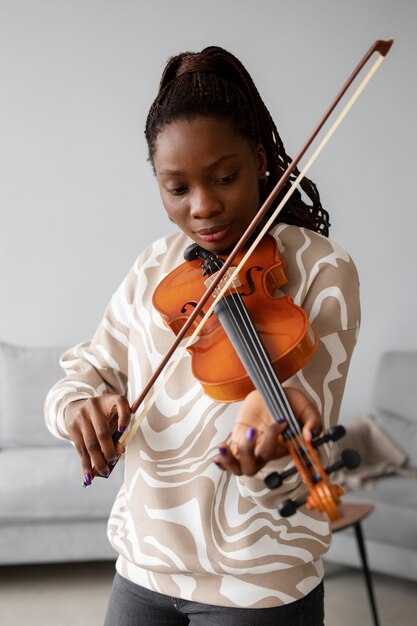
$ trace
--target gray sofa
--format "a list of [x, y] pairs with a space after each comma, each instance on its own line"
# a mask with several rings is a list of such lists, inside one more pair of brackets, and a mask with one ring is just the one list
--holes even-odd
[[[89, 489], [83, 489], [78, 458], [71, 444], [54, 438], [46, 429], [43, 419], [43, 406], [46, 392], [63, 374], [58, 362], [63, 349], [22, 348], [0, 342], [0, 564], [94, 560], [112, 559], [116, 556], [107, 540], [106, 524], [112, 503], [122, 480], [122, 462], [118, 464], [108, 480], [97, 479]], [[362, 489], [347, 495], [344, 500], [374, 502], [376, 509], [363, 523], [370, 566], [372, 570], [417, 580], [417, 479], [399, 476], [381, 478], [369, 489]], [[417, 469], [417, 352], [394, 352], [383, 355], [377, 376], [373, 417], [408, 454], [408, 465]], [[334, 535], [332, 546], [326, 559], [359, 567], [355, 538], [347, 530]]]
[[59, 358], [63, 350], [55, 349], [23, 348], [0, 342], [0, 564], [12, 564], [115, 559], [116, 555], [107, 540], [106, 525], [111, 506], [122, 480], [122, 462], [115, 468], [109, 480], [97, 479], [89, 489], [84, 489], [77, 455], [71, 443], [57, 439], [49, 433], [44, 423], [43, 409], [46, 392], [64, 374], [59, 365]]
[[[417, 351], [396, 351], [383, 354], [378, 367], [373, 396], [373, 405], [370, 416], [377, 427], [391, 439], [404, 454], [404, 468], [399, 468], [397, 474], [377, 478], [359, 489], [346, 494], [343, 501], [358, 502], [369, 502], [375, 505], [374, 511], [362, 523], [370, 570], [417, 581]], [[334, 535], [331, 548], [325, 560], [359, 567], [360, 563], [355, 538], [350, 529]], [[346, 424], [348, 441], [350, 424], [349, 420]]]

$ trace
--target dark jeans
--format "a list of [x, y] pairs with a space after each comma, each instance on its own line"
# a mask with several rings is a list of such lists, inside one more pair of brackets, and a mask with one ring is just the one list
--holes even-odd
[[324, 626], [324, 592], [322, 583], [305, 597], [290, 604], [266, 609], [249, 609], [233, 608], [204, 604], [187, 600], [178, 599], [155, 592], [139, 586], [125, 579], [116, 573], [110, 598], [105, 622], [105, 626], [163, 626], [167, 625], [180, 626]]

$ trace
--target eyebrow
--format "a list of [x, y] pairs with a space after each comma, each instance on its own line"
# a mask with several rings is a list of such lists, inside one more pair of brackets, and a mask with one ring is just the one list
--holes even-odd
[[[223, 162], [223, 161], [235, 158], [239, 155], [234, 153], [232, 154], [224, 155], [207, 166], [206, 169], [209, 170], [214, 168]], [[183, 171], [179, 170], [164, 169], [159, 172], [159, 174], [165, 175], [178, 176], [182, 175], [185, 173]]]

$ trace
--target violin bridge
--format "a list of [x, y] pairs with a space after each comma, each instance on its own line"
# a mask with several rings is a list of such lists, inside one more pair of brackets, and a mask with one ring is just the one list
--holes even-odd
[[[232, 275], [236, 268], [236, 267], [231, 266], [227, 271], [212, 294], [214, 298], [223, 288]], [[231, 282], [228, 287], [228, 289], [235, 289], [241, 286], [241, 282], [238, 275], [236, 275]], [[215, 274], [210, 276], [206, 279], [204, 283], [207, 288], [209, 288], [214, 280]]]

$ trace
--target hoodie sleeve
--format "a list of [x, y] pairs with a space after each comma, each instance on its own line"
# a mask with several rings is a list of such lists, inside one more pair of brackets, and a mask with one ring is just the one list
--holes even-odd
[[91, 340], [77, 345], [65, 352], [61, 358], [60, 363], [65, 373], [65, 377], [58, 381], [48, 393], [45, 403], [45, 421], [50, 432], [58, 438], [69, 439], [63, 417], [65, 407], [73, 401], [105, 394], [116, 394], [125, 395], [127, 389], [128, 351], [132, 312], [137, 276], [138, 261], [115, 293], [105, 311], [103, 318]]

